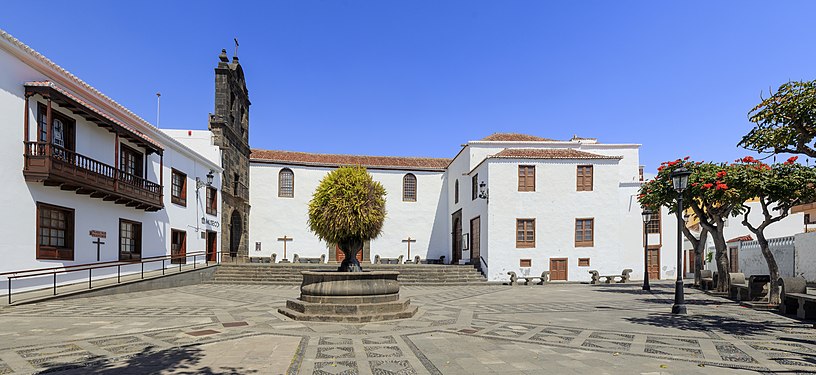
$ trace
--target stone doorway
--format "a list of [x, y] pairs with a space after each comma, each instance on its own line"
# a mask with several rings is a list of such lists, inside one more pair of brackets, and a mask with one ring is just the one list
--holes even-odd
[[461, 218], [462, 214], [461, 209], [452, 214], [452, 250], [450, 264], [457, 264], [462, 257], [462, 220]]
[[231, 257], [235, 257], [237, 256], [243, 232], [242, 218], [238, 210], [234, 210], [231, 216], [230, 223], [230, 241], [229, 252]]

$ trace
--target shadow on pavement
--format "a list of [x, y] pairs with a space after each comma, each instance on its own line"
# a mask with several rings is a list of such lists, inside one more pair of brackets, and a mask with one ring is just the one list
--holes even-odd
[[706, 315], [685, 315], [677, 316], [666, 313], [652, 314], [646, 317], [633, 317], [624, 319], [632, 323], [659, 327], [702, 332], [719, 331], [733, 335], [746, 336], [764, 334], [777, 333], [786, 329], [800, 327], [800, 324], [790, 323], [783, 323], [764, 320], [765, 321], [750, 321], [728, 316]]
[[198, 367], [204, 356], [204, 350], [194, 347], [173, 348], [151, 353], [152, 347], [148, 348], [124, 361], [113, 361], [96, 357], [90, 359], [87, 365], [70, 366], [60, 365], [42, 371], [47, 373], [74, 374], [155, 374], [163, 373], [184, 374], [226, 375], [233, 375], [257, 373], [257, 371], [245, 369], [238, 367], [225, 367], [211, 368], [207, 366]]

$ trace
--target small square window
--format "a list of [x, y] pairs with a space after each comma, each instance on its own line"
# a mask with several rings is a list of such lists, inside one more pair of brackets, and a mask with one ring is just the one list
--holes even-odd
[[578, 266], [581, 267], [586, 267], [590, 266], [590, 258], [579, 258], [578, 261]]
[[520, 267], [531, 267], [531, 259], [520, 259]]

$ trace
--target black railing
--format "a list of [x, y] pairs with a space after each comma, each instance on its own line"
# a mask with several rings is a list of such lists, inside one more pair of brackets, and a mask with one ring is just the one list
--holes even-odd
[[[166, 255], [146, 258], [136, 261], [115, 261], [85, 264], [70, 266], [33, 269], [0, 273], [0, 277], [5, 276], [8, 281], [8, 305], [12, 304], [12, 280], [19, 279], [52, 275], [53, 285], [53, 295], [57, 295], [57, 274], [65, 274], [75, 272], [88, 271], [88, 289], [92, 289], [93, 275], [93, 270], [117, 267], [117, 284], [121, 283], [121, 268], [140, 265], [140, 279], [144, 279], [145, 265], [147, 263], [161, 262], [162, 266], [161, 271], [164, 276], [166, 268], [167, 260], [173, 261], [184, 257], [185, 262], [179, 262], [179, 272], [182, 272], [182, 266], [186, 265], [186, 259], [193, 257], [192, 268], [196, 270], [197, 264], [197, 257], [203, 257], [205, 266], [209, 266], [209, 255], [213, 254], [202, 251], [189, 253], [184, 255]], [[212, 261], [217, 264], [220, 252], [216, 252], [215, 261]]]
[[[480, 259], [480, 265], [479, 270], [483, 275], [483, 276], [487, 277], [486, 270], [487, 268], [488, 270], [488, 264], [486, 260], [480, 255], [479, 257]], [[484, 267], [482, 267], [482, 264], [484, 264]]]

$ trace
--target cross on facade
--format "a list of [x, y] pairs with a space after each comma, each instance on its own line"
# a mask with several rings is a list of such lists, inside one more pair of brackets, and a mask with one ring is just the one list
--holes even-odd
[[97, 246], [97, 261], [100, 261], [100, 245], [104, 245], [106, 243], [101, 241], [101, 238], [97, 238], [96, 240], [91, 243], [98, 245]]
[[287, 252], [287, 242], [292, 241], [293, 241], [293, 238], [290, 238], [285, 235], [285, 236], [282, 237], [277, 239], [279, 241], [283, 241], [284, 246], [283, 259], [287, 259], [286, 250]]
[[407, 257], [409, 261], [411, 258], [411, 244], [412, 242], [416, 242], [416, 239], [412, 239], [410, 236], [406, 239], [402, 240], [402, 242], [407, 242], [408, 249], [407, 250], [408, 252]]

